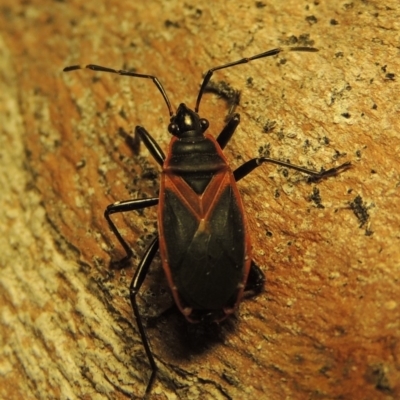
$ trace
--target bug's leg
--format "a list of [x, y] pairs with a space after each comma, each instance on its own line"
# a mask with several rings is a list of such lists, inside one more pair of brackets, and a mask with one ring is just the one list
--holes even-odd
[[136, 126], [135, 131], [135, 139], [138, 138], [143, 142], [150, 153], [157, 162], [159, 165], [163, 166], [165, 158], [166, 158], [164, 153], [154, 138], [148, 133], [146, 129], [140, 126]]
[[122, 201], [111, 204], [105, 209], [104, 215], [111, 229], [126, 252], [126, 256], [117, 262], [114, 262], [113, 265], [120, 265], [122, 266], [132, 257], [133, 253], [131, 249], [118, 230], [115, 224], [111, 219], [111, 214], [136, 210], [156, 205], [158, 204], [159, 200], [158, 198], [146, 198], [142, 199], [139, 199]]
[[130, 298], [132, 307], [142, 342], [147, 357], [152, 371], [151, 375], [146, 388], [146, 392], [147, 394], [150, 390], [156, 374], [157, 368], [153, 355], [151, 351], [148, 339], [143, 325], [141, 316], [136, 301], [136, 296], [141, 287], [144, 280], [148, 272], [150, 266], [159, 247], [158, 235], [149, 246], [140, 263], [135, 273], [130, 286]]
[[224, 82], [219, 82], [209, 81], [204, 89], [204, 93], [213, 93], [217, 95], [221, 99], [225, 100], [229, 107], [228, 112], [224, 120], [227, 122], [230, 120], [240, 102], [241, 92], [242, 91], [233, 89], [230, 85]]
[[253, 295], [255, 295], [259, 294], [262, 290], [264, 285], [265, 280], [265, 276], [261, 269], [257, 266], [253, 260], [252, 259], [250, 269], [245, 288], [245, 292], [251, 291]]
[[222, 150], [223, 150], [233, 135], [236, 129], [240, 122], [240, 115], [236, 113], [232, 117], [225, 126], [216, 139]]
[[278, 160], [270, 158], [264, 157], [259, 158], [255, 158], [248, 161], [236, 169], [233, 173], [236, 181], [238, 181], [246, 176], [256, 168], [263, 164], [267, 162], [275, 164], [289, 168], [311, 175], [308, 182], [316, 182], [327, 177], [334, 176], [343, 171], [351, 167], [351, 163], [347, 162], [336, 167], [326, 170], [321, 169], [319, 172]]
[[125, 141], [134, 153], [138, 153], [140, 142], [141, 141], [143, 142], [155, 160], [162, 166], [166, 157], [164, 153], [155, 140], [147, 131], [146, 129], [140, 126], [136, 126], [134, 135], [129, 134], [123, 131], [119, 133], [125, 140]]

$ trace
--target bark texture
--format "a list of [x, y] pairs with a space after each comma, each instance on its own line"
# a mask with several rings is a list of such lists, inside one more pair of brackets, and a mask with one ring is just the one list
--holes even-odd
[[[0, 397], [10, 399], [122, 399], [141, 398], [150, 372], [130, 308], [128, 288], [136, 265], [157, 229], [155, 208], [114, 218], [135, 252], [131, 268], [116, 272], [109, 268], [110, 260], [124, 255], [103, 218], [104, 207], [117, 200], [157, 196], [159, 168], [143, 146], [132, 152], [123, 138], [138, 125], [145, 126], [165, 150], [169, 140], [167, 108], [152, 81], [87, 71], [61, 73], [63, 66], [92, 63], [156, 75], [163, 84], [175, 108], [182, 101], [193, 108], [203, 72], [210, 68], [283, 45], [313, 45], [321, 50], [317, 53], [287, 53], [215, 73], [213, 82], [225, 82], [242, 93], [240, 103], [241, 124], [225, 152], [235, 168], [252, 157], [265, 154], [314, 169], [328, 168], [350, 160], [354, 168], [318, 184], [308, 184], [303, 175], [266, 164], [239, 183], [252, 233], [253, 257], [268, 277], [263, 295], [242, 302], [236, 316], [220, 326], [209, 330], [186, 324], [172, 304], [158, 258], [154, 263], [139, 300], [159, 371], [150, 399], [400, 399], [400, 189], [399, 56], [400, 8], [397, 0], [337, 2], [261, 1], [202, 2], [192, 1], [135, 2], [101, 1], [2, 1], [0, 7], [1, 220], [0, 251]], [[210, 130], [215, 136], [222, 129], [228, 108], [226, 101], [208, 93], [202, 100], [200, 114], [210, 120]]]

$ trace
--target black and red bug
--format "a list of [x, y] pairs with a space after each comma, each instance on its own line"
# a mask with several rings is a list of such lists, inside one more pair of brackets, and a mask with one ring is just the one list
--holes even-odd
[[[111, 214], [130, 211], [158, 205], [158, 234], [146, 251], [135, 273], [130, 286], [130, 298], [140, 334], [152, 371], [145, 393], [149, 393], [157, 368], [145, 331], [136, 301], [136, 296], [145, 278], [155, 254], [159, 250], [164, 270], [176, 304], [188, 322], [221, 321], [234, 312], [245, 290], [262, 291], [264, 275], [252, 259], [251, 254], [250, 236], [240, 194], [236, 183], [262, 164], [268, 162], [296, 170], [311, 175], [314, 181], [334, 175], [349, 167], [351, 163], [345, 163], [337, 167], [318, 172], [266, 157], [253, 158], [232, 171], [222, 151], [230, 140], [240, 121], [240, 114], [234, 114], [216, 138], [206, 133], [209, 123], [198, 115], [200, 102], [214, 71], [231, 67], [258, 59], [276, 55], [283, 51], [299, 51], [316, 52], [316, 48], [302, 47], [279, 48], [210, 69], [206, 74], [201, 85], [194, 110], [182, 103], [174, 113], [164, 88], [155, 76], [108, 68], [91, 64], [85, 67], [93, 70], [134, 77], [152, 79], [166, 102], [170, 115], [168, 130], [173, 136], [166, 156], [152, 136], [143, 127], [137, 126], [135, 132], [162, 169], [159, 197], [120, 201], [109, 205], [105, 211], [105, 216], [111, 229], [127, 254], [119, 263], [126, 263], [134, 254], [111, 219]], [[63, 69], [69, 71], [82, 68], [79, 64]]]

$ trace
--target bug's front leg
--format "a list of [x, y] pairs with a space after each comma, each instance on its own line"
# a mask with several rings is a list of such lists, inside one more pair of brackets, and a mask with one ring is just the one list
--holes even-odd
[[236, 113], [232, 117], [227, 123], [216, 139], [222, 150], [223, 149], [224, 149], [232, 137], [236, 129], [240, 122], [240, 115]]
[[143, 198], [145, 199], [140, 199], [121, 201], [111, 204], [105, 209], [104, 215], [111, 229], [126, 252], [126, 256], [120, 260], [112, 263], [115, 266], [119, 266], [123, 267], [130, 259], [132, 257], [133, 253], [131, 249], [127, 243], [118, 230], [111, 218], [112, 214], [136, 210], [144, 208], [153, 206], [158, 204], [159, 200], [158, 198]]
[[159, 165], [163, 166], [166, 157], [164, 153], [156, 141], [145, 128], [140, 126], [136, 126], [135, 131], [135, 139], [139, 139], [143, 142], [150, 153]]
[[140, 142], [143, 142], [146, 147], [150, 153], [159, 165], [162, 166], [166, 157], [163, 151], [160, 147], [157, 142], [144, 127], [136, 126], [134, 135], [123, 132], [119, 133], [125, 140], [128, 145], [134, 153], [137, 153], [139, 148]]

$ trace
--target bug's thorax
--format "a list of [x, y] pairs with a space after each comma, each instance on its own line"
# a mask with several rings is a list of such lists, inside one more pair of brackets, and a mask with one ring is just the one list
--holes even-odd
[[208, 127], [208, 121], [202, 118], [195, 112], [182, 103], [179, 107], [175, 116], [171, 117], [171, 122], [169, 126], [169, 130], [174, 136], [170, 142], [168, 154], [164, 164], [163, 173], [180, 177], [198, 194], [202, 194], [214, 175], [219, 172], [226, 172], [230, 170], [225, 158], [217, 142], [211, 135], [205, 134], [205, 132]]

